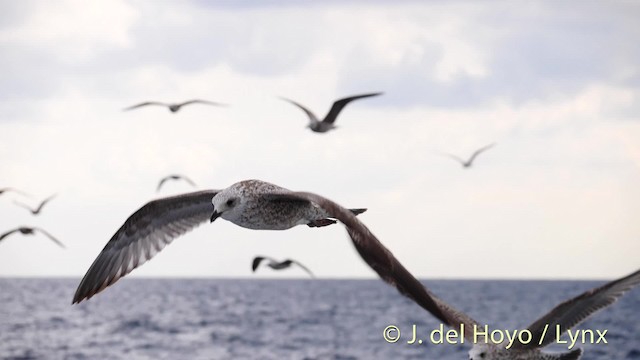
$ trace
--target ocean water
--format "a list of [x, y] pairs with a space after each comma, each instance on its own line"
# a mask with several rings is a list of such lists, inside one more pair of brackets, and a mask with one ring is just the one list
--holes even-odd
[[[125, 279], [88, 301], [72, 306], [71, 299], [80, 279], [0, 279], [0, 359], [443, 359], [467, 359], [468, 344], [433, 344], [427, 335], [440, 326], [432, 316], [378, 280], [136, 279]], [[584, 281], [430, 281], [426, 283], [439, 296], [494, 329], [522, 329], [560, 302], [604, 282]], [[589, 319], [578, 328], [606, 330], [607, 344], [584, 344], [585, 359], [640, 359], [640, 289], [634, 289], [618, 302]], [[383, 331], [389, 324], [400, 328], [400, 340], [392, 344], [384, 340]], [[414, 323], [421, 338], [427, 339], [421, 344], [408, 344]], [[561, 350], [563, 346], [555, 344], [546, 350]]]

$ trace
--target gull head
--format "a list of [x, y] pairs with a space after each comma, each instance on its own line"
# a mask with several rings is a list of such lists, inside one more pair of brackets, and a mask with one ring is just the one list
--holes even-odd
[[242, 212], [242, 199], [239, 192], [233, 188], [229, 188], [222, 191], [212, 198], [213, 212], [210, 221], [213, 222], [219, 217], [228, 220], [232, 220], [238, 218]]

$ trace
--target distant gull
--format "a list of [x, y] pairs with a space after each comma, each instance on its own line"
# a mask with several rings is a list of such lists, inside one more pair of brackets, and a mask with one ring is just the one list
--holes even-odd
[[353, 96], [337, 100], [333, 104], [333, 105], [328, 113], [322, 121], [319, 120], [314, 113], [302, 105], [292, 100], [282, 97], [280, 98], [289, 102], [303, 110], [308, 115], [310, 122], [308, 126], [312, 131], [322, 133], [327, 132], [335, 128], [334, 122], [341, 111], [348, 103], [354, 100], [368, 97], [377, 96], [383, 94], [382, 92], [374, 93]]
[[477, 150], [472, 154], [468, 160], [465, 160], [457, 156], [452, 154], [445, 153], [443, 154], [459, 162], [463, 167], [464, 168], [468, 168], [472, 166], [473, 162], [478, 155], [483, 152], [495, 146], [495, 143], [492, 143]]
[[175, 238], [203, 223], [209, 218], [213, 221], [220, 217], [243, 227], [252, 229], [281, 230], [304, 224], [313, 227], [330, 225], [338, 220], [345, 225], [355, 248], [366, 263], [386, 282], [445, 322], [445, 318], [440, 309], [421, 284], [368, 229], [356, 216], [366, 209], [346, 209], [332, 201], [316, 194], [304, 192], [293, 192], [275, 185], [257, 180], [246, 180], [235, 184], [223, 190], [208, 190], [151, 201], [128, 218], [97, 257], [80, 283], [72, 302], [77, 303], [98, 293], [152, 257]]
[[31, 196], [26, 193], [20, 190], [13, 188], [3, 188], [1, 189], [0, 190], [0, 195], [1, 195], [7, 192], [13, 192], [26, 196]]
[[39, 215], [39, 214], [44, 206], [57, 195], [55, 194], [45, 199], [34, 209], [29, 206], [16, 201], [14, 201], [15, 204], [24, 208], [28, 210], [34, 215]]
[[0, 236], [0, 241], [12, 234], [15, 233], [19, 232], [24, 235], [32, 235], [37, 231], [43, 234], [60, 246], [64, 248], [66, 247], [59, 241], [50, 234], [44, 230], [40, 228], [32, 227], [19, 227], [19, 228], [9, 231], [1, 235]]
[[171, 112], [175, 113], [180, 110], [183, 106], [197, 103], [202, 104], [218, 106], [225, 106], [225, 104], [218, 103], [205, 100], [193, 99], [195, 100], [191, 100], [180, 103], [165, 103], [152, 101], [140, 103], [126, 108], [123, 110], [126, 111], [149, 105], [155, 105], [164, 106], [168, 107]]
[[[578, 325], [596, 312], [609, 306], [615, 302], [625, 293], [634, 287], [640, 284], [640, 270], [625, 277], [612, 281], [601, 286], [587, 291], [558, 305], [526, 328], [532, 335], [531, 341], [525, 344], [516, 339], [510, 349], [506, 349], [507, 343], [493, 343], [484, 337], [480, 337], [469, 352], [469, 360], [507, 360], [511, 359], [526, 360], [576, 360], [580, 358], [583, 350], [579, 348], [568, 352], [557, 354], [543, 353], [540, 349], [552, 343], [568, 330]], [[464, 325], [464, 334], [469, 343], [474, 343], [474, 326], [478, 326], [484, 332], [484, 327], [467, 315], [437, 297], [429, 291], [430, 295], [438, 305], [445, 319], [436, 314], [432, 314], [445, 324], [459, 331], [461, 324]], [[560, 329], [560, 333], [556, 335], [557, 325]], [[522, 333], [525, 329], [518, 331]]]
[[280, 270], [288, 268], [295, 264], [296, 265], [301, 268], [306, 272], [312, 277], [314, 277], [313, 273], [305, 266], [299, 262], [291, 259], [287, 259], [281, 262], [271, 258], [263, 256], [258, 256], [253, 259], [252, 265], [252, 269], [254, 273], [258, 267], [263, 260], [267, 260], [268, 261], [266, 265], [275, 270]]
[[159, 192], [162, 186], [166, 181], [171, 180], [183, 180], [190, 184], [191, 186], [196, 187], [196, 185], [192, 180], [185, 176], [177, 174], [173, 174], [165, 177], [160, 180], [157, 187], [157, 192]]

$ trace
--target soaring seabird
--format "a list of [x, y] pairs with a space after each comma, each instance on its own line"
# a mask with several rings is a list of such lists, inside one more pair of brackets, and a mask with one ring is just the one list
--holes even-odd
[[28, 210], [34, 215], [39, 215], [39, 214], [44, 206], [57, 195], [55, 194], [54, 194], [43, 200], [36, 208], [32, 208], [29, 206], [19, 202], [15, 201], [14, 202], [15, 204], [24, 208]]
[[27, 227], [23, 226], [7, 232], [1, 235], [0, 236], [0, 241], [1, 241], [10, 235], [19, 232], [24, 235], [32, 235], [37, 231], [43, 234], [60, 246], [64, 248], [66, 247], [59, 241], [50, 234], [44, 230], [40, 228], [32, 227]]
[[472, 166], [473, 162], [478, 155], [483, 152], [495, 146], [495, 142], [485, 146], [477, 150], [472, 154], [468, 160], [465, 160], [455, 155], [447, 153], [443, 154], [459, 162], [463, 167], [464, 168], [468, 168]]
[[254, 273], [260, 264], [265, 260], [267, 261], [266, 265], [272, 269], [276, 270], [280, 270], [288, 268], [292, 266], [292, 265], [296, 265], [301, 268], [306, 272], [312, 277], [314, 277], [313, 273], [305, 266], [299, 262], [295, 260], [290, 259], [286, 259], [280, 262], [272, 258], [264, 256], [256, 256], [252, 262], [252, 269]]
[[312, 193], [291, 191], [272, 184], [257, 180], [246, 180], [235, 184], [223, 190], [208, 190], [155, 200], [150, 202], [130, 216], [114, 235], [93, 263], [79, 285], [72, 301], [77, 303], [98, 293], [152, 257], [174, 239], [209, 219], [213, 222], [220, 217], [242, 227], [251, 229], [284, 230], [299, 225], [314, 227], [330, 225], [338, 221], [344, 224], [355, 248], [363, 259], [382, 279], [444, 322], [446, 318], [423, 286], [368, 229], [356, 216], [366, 209], [349, 210], [326, 198]]
[[180, 103], [167, 103], [151, 101], [141, 103], [125, 108], [124, 111], [126, 111], [138, 108], [145, 106], [154, 105], [164, 106], [168, 108], [173, 114], [180, 110], [183, 106], [197, 103], [218, 106], [226, 106], [222, 104], [205, 100], [193, 99], [195, 100], [191, 100]]
[[183, 175], [176, 174], [172, 174], [165, 177], [160, 180], [157, 186], [157, 192], [159, 192], [164, 183], [169, 180], [183, 180], [190, 184], [191, 186], [196, 187], [196, 184], [189, 178]]
[[348, 103], [354, 100], [369, 97], [381, 95], [383, 93], [379, 92], [378, 93], [362, 94], [340, 99], [334, 102], [330, 110], [323, 120], [320, 121], [315, 114], [301, 104], [287, 98], [281, 97], [281, 99], [289, 102], [303, 110], [308, 115], [310, 122], [308, 126], [312, 131], [322, 133], [327, 132], [335, 128], [334, 122], [341, 111]]

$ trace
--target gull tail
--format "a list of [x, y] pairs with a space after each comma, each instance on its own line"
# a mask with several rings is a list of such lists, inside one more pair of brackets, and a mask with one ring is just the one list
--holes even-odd
[[365, 212], [366, 211], [368, 210], [365, 208], [359, 208], [357, 209], [349, 209], [354, 215], [358, 215]]

